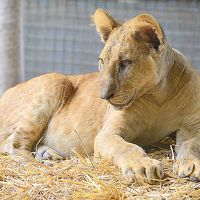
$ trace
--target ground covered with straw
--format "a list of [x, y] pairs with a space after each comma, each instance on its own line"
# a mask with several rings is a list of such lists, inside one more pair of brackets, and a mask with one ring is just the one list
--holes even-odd
[[148, 155], [154, 158], [161, 160], [165, 166], [165, 175], [164, 179], [155, 185], [140, 186], [136, 183], [129, 184], [123, 179], [120, 171], [117, 167], [113, 165], [111, 161], [93, 158], [94, 157], [84, 158], [77, 154], [77, 155], [68, 160], [62, 161], [58, 163], [54, 162], [52, 166], [48, 166], [38, 162], [27, 163], [23, 165], [18, 163], [12, 157], [5, 154], [0, 154], [0, 199], [3, 200], [8, 199], [12, 200], [16, 199], [23, 200], [33, 199], [37, 200], [46, 199], [54, 199], [58, 200], [67, 199], [78, 199], [82, 200], [87, 199], [103, 200], [134, 199], [184, 199], [200, 199], [200, 183], [191, 182], [187, 179], [179, 179], [173, 172], [173, 150], [168, 147], [171, 145], [162, 145], [158, 147], [152, 146], [148, 151]]

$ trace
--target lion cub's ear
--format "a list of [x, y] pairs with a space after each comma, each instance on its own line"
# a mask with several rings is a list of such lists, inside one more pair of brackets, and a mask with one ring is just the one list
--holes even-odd
[[134, 39], [137, 41], [146, 43], [151, 48], [153, 48], [158, 51], [159, 49], [159, 47], [161, 43], [158, 37], [158, 36], [152, 26], [148, 25], [143, 25], [145, 26], [141, 26], [137, 28], [137, 29], [134, 33]]
[[149, 25], [154, 28], [155, 32], [157, 33], [159, 38], [164, 41], [165, 39], [165, 35], [162, 28], [159, 23], [152, 15], [145, 13], [138, 15], [132, 19], [132, 22], [135, 23], [140, 23], [140, 24], [144, 23]]
[[121, 25], [120, 24], [120, 23], [115, 20], [107, 13], [102, 9], [98, 8], [92, 17], [94, 22], [95, 23], [97, 32], [100, 34], [102, 42], [104, 42], [105, 43], [108, 39], [113, 29]]

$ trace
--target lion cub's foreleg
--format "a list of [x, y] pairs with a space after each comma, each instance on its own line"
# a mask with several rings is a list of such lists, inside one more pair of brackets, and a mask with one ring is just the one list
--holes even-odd
[[198, 134], [193, 134], [183, 129], [182, 129], [177, 132], [177, 146], [176, 150], [177, 154], [176, 162], [176, 166], [178, 173], [179, 177], [188, 177], [193, 181], [200, 181], [200, 133]]
[[136, 180], [138, 183], [143, 184], [147, 183], [152, 184], [157, 180], [162, 178], [164, 174], [163, 167], [161, 163], [157, 160], [149, 158], [141, 147], [131, 143], [129, 143], [123, 139], [128, 135], [126, 127], [120, 127], [119, 122], [116, 123], [112, 121], [107, 123], [106, 122], [100, 133], [96, 136], [94, 146], [95, 156], [101, 156], [105, 158], [112, 158], [115, 163], [121, 168], [123, 175], [127, 180], [131, 181]]
[[113, 158], [114, 162], [121, 168], [123, 175], [128, 181], [133, 181], [136, 179], [138, 183], [143, 184], [147, 183], [151, 184], [155, 183], [155, 181], [162, 178], [164, 174], [163, 167], [161, 163], [157, 160], [149, 158], [145, 153], [143, 149], [138, 146], [134, 144], [129, 143], [123, 140], [123, 139], [120, 135], [116, 134], [112, 134], [104, 135], [101, 133], [96, 137], [95, 142], [95, 156], [99, 155], [105, 158]]

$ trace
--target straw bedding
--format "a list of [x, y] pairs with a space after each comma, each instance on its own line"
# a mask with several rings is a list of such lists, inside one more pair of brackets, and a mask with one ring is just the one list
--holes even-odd
[[36, 161], [24, 164], [19, 164], [13, 157], [6, 154], [0, 154], [0, 200], [10, 199], [14, 200], [15, 199], [25, 200], [32, 199], [38, 200], [45, 199], [56, 199], [60, 200], [65, 199], [91, 199], [103, 200], [134, 199], [200, 199], [200, 183], [191, 182], [186, 179], [179, 179], [173, 172], [173, 150], [165, 146], [169, 147], [168, 140], [166, 140], [158, 147], [152, 146], [148, 151], [148, 155], [154, 158], [161, 160], [165, 166], [165, 178], [156, 185], [150, 185], [140, 186], [135, 182], [131, 184], [127, 183], [122, 177], [119, 169], [113, 165], [111, 161], [94, 158], [92, 157], [84, 158], [77, 154], [70, 159], [57, 163], [53, 161], [53, 166], [45, 165]]

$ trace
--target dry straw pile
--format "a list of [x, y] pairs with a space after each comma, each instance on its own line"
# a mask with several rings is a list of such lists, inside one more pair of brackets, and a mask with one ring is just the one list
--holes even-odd
[[160, 181], [157, 185], [152, 185], [140, 186], [136, 183], [128, 184], [122, 178], [120, 170], [109, 161], [92, 158], [84, 158], [77, 154], [69, 160], [66, 160], [59, 163], [53, 163], [53, 167], [44, 165], [36, 161], [22, 165], [15, 161], [12, 157], [5, 154], [0, 154], [0, 199], [4, 200], [8, 199], [12, 200], [16, 199], [23, 200], [33, 199], [37, 200], [46, 199], [54, 199], [58, 200], [67, 199], [78, 199], [82, 200], [87, 199], [103, 200], [134, 199], [174, 199], [178, 200], [183, 199], [200, 199], [200, 183], [195, 183], [191, 182], [186, 179], [178, 179], [173, 173], [173, 163], [172, 154], [170, 148], [167, 149], [162, 146], [158, 148], [152, 147], [148, 154], [152, 157], [162, 160], [165, 165], [165, 175], [164, 180]]

